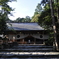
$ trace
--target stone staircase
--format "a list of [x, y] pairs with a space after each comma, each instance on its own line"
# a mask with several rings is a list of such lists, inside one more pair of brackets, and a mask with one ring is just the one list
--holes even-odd
[[24, 44], [26, 45], [21, 45], [15, 46], [11, 48], [7, 49], [0, 49], [0, 59], [59, 59], [59, 52], [54, 51], [53, 47], [51, 46], [40, 45], [36, 45], [32, 44], [34, 45], [28, 44]]

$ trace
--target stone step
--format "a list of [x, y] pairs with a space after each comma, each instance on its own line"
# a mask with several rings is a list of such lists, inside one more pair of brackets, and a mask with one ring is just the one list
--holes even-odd
[[[47, 47], [14, 47], [11, 49], [42, 49]], [[51, 46], [50, 48], [52, 49]], [[48, 49], [49, 49], [49, 48], [48, 47]]]
[[40, 54], [45, 55], [59, 55], [59, 52], [0, 52], [0, 56], [1, 54], [5, 54], [9, 55], [7, 54], [19, 55], [19, 54], [22, 55], [20, 54], [24, 55], [28, 55], [26, 54], [30, 55], [28, 54], [37, 55], [42, 55]]
[[11, 49], [21, 50], [25, 51], [23, 50], [27, 50], [32, 51], [30, 50], [37, 51], [35, 50], [39, 51], [40, 50], [41, 51], [46, 50], [44, 51], [48, 50], [47, 51], [51, 50], [52, 51], [53, 50], [53, 46], [49, 46], [39, 45], [17, 45], [19, 46], [15, 46]]
[[41, 47], [51, 47], [53, 46], [49, 46], [37, 44], [20, 44], [17, 46], [32, 46], [36, 47], [34, 46]]
[[54, 51], [53, 48], [53, 46], [49, 46], [41, 45], [26, 45], [22, 44], [24, 45], [18, 45], [8, 49], [0, 49], [0, 53], [1, 51], [5, 51], [8, 52], [6, 51], [15, 52], [41, 52], [39, 51], [43, 52], [41, 51], [45, 52], [50, 51]]
[[44, 47], [40, 46], [15, 46], [11, 49], [39, 49], [43, 50], [47, 49], [51, 50], [49, 49], [53, 49], [53, 47], [49, 46], [42, 46]]
[[53, 46], [15, 46], [12, 48], [53, 48]]
[[47, 58], [45, 59], [50, 58], [59, 58], [59, 52], [43, 52], [45, 53], [41, 52], [29, 52], [31, 53], [27, 52], [15, 52], [17, 53], [13, 52], [0, 52], [0, 59], [3, 58], [24, 58], [22, 59], [27, 58], [37, 58], [35, 59], [40, 58]]
[[43, 58], [34, 58], [28, 57], [30, 58], [0, 58], [1, 59], [59, 59], [59, 58], [45, 58], [47, 57]]
[[18, 49], [0, 49], [0, 53], [1, 51], [5, 51], [8, 52], [6, 51], [15, 52], [39, 52], [41, 51], [45, 52], [49, 51], [53, 51], [53, 49], [51, 48], [46, 48], [36, 49], [38, 48], [32, 49], [27, 49], [23, 48], [25, 49], [20, 48]]
[[45, 58], [47, 57], [43, 58], [34, 58], [28, 57], [30, 58], [0, 58], [1, 59], [59, 59], [59, 58]]
[[13, 59], [55, 59], [53, 58], [58, 59], [59, 59], [59, 52], [53, 52], [53, 46], [49, 46], [39, 45], [30, 45], [24, 44], [26, 45], [21, 45], [15, 46], [11, 48], [7, 49], [0, 49], [0, 59], [10, 59], [8, 58]]
[[[24, 44], [26, 45], [22, 44], [24, 45], [19, 45], [11, 47], [13, 46], [11, 44], [10, 48], [17, 49], [21, 48], [26, 49], [30, 49], [28, 48], [32, 49], [33, 47], [33, 49], [38, 48], [36, 49], [41, 48], [53, 48], [53, 46], [49, 46], [41, 45], [30, 45], [26, 44], [28, 45]], [[2, 47], [2, 49], [3, 49], [3, 48]], [[5, 49], [6, 49], [6, 48], [5, 47]]]
[[3, 58], [4, 57], [0, 58], [1, 59], [59, 59], [59, 58], [55, 57], [55, 58], [50, 57], [52, 58], [43, 57], [45, 58], [41, 58], [39, 57], [40, 58], [35, 57], [37, 58], [30, 58], [32, 57], [26, 58], [17, 58], [19, 57], [13, 58], [5, 58], [7, 57]]

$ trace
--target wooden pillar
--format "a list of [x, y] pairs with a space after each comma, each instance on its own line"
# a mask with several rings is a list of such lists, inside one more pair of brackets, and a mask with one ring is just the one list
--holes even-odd
[[34, 38], [34, 44], [36, 44], [36, 38]]
[[24, 44], [24, 38], [22, 41], [23, 43], [21, 44]]
[[15, 42], [15, 36], [13, 36], [13, 42]]
[[43, 44], [45, 45], [44, 34], [44, 30], [43, 33]]

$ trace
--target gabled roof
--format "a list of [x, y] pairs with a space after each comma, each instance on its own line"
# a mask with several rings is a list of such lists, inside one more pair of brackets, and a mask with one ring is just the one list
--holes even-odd
[[[19, 31], [24, 30], [43, 30], [45, 29], [41, 27], [37, 24], [39, 23], [7, 23], [8, 29], [11, 30], [19, 30], [17, 31], [21, 30]], [[10, 24], [11, 24], [11, 25], [10, 26]]]

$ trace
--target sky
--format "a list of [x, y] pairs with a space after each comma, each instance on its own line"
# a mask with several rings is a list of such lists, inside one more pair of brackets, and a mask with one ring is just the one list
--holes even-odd
[[38, 4], [39, 2], [40, 4], [41, 0], [16, 0], [18, 1], [9, 3], [10, 7], [11, 7], [15, 10], [12, 12], [10, 12], [14, 15], [12, 16], [9, 15], [9, 18], [12, 20], [14, 20], [19, 17], [22, 18], [23, 17], [24, 19], [27, 15], [28, 16], [32, 17], [34, 14], [36, 7]]

